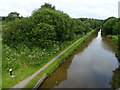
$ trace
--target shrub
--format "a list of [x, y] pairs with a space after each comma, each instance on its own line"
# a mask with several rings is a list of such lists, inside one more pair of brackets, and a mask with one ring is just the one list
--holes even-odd
[[44, 23], [40, 23], [33, 29], [32, 30], [30, 34], [31, 38], [33, 44], [39, 46], [43, 48], [46, 48], [52, 45], [53, 42], [56, 38], [56, 33], [54, 29], [54, 26]]

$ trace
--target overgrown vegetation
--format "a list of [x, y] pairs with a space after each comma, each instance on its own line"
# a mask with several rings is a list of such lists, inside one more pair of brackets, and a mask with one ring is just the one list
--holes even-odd
[[[29, 17], [19, 17], [19, 14], [15, 12], [11, 12], [5, 19], [3, 27], [3, 36], [2, 34], [3, 42], [3, 56], [2, 61], [3, 67], [2, 65], [3, 83], [3, 88], [9, 88], [26, 78], [39, 69], [48, 62], [55, 56], [69, 46], [73, 42], [89, 32], [94, 29], [99, 28], [100, 21], [95, 19], [85, 19], [77, 18], [79, 19], [72, 18], [64, 12], [56, 10], [55, 7], [50, 4], [46, 3], [45, 4], [41, 6], [38, 10], [33, 11], [32, 15]], [[13, 74], [17, 75], [16, 76], [15, 78], [9, 78], [9, 73], [8, 71], [11, 67], [13, 70]]]
[[[118, 59], [119, 63], [120, 61], [120, 39], [119, 35], [120, 31], [120, 18], [111, 17], [109, 18], [104, 21], [103, 27], [103, 31], [107, 36], [113, 44], [115, 44], [118, 48], [117, 52], [116, 50], [116, 55]], [[116, 70], [114, 73], [112, 85], [113, 88], [120, 88], [120, 77], [119, 79], [120, 75], [120, 71], [119, 68], [117, 69]]]

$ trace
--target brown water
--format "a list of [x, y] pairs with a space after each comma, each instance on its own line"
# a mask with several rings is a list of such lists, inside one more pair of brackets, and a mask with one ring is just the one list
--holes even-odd
[[98, 32], [93, 35], [83, 44], [75, 51], [74, 51], [72, 56], [71, 56], [57, 69], [56, 70], [51, 76], [47, 78], [39, 88], [39, 89], [42, 88], [111, 88], [111, 87], [110, 83], [113, 75], [113, 70], [115, 70], [118, 66], [118, 62], [116, 57], [115, 56], [115, 47], [109, 43], [109, 42], [105, 37], [101, 37], [101, 31]]

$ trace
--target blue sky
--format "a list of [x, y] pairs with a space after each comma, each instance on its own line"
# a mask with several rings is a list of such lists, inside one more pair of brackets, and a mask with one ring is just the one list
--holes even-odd
[[9, 13], [15, 11], [19, 13], [21, 14], [19, 15], [26, 16], [30, 16], [33, 10], [37, 9], [46, 2], [46, 3], [50, 3], [54, 5], [55, 5], [57, 10], [60, 10], [70, 15], [70, 17], [77, 18], [83, 17], [86, 18], [84, 17], [90, 18], [105, 19], [111, 16], [118, 17], [118, 4], [119, 0], [0, 0], [0, 16], [7, 16], [8, 14]]

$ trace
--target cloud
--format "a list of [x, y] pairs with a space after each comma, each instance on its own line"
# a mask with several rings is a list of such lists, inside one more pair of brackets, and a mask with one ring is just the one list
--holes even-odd
[[61, 10], [68, 14], [72, 17], [74, 18], [76, 17], [80, 17], [97, 18], [104, 19], [108, 17], [113, 16], [117, 17], [118, 15], [118, 1], [120, 0], [1, 0], [0, 3], [0, 16], [7, 16], [9, 12], [15, 11], [19, 12], [22, 16], [30, 16], [33, 10], [39, 8], [42, 4], [46, 3], [44, 2], [50, 3], [56, 6], [56, 9]]

